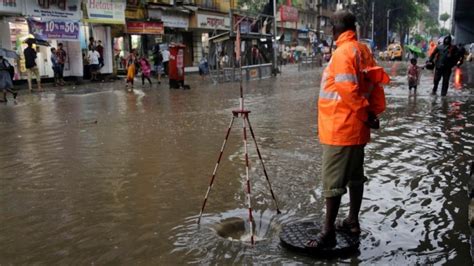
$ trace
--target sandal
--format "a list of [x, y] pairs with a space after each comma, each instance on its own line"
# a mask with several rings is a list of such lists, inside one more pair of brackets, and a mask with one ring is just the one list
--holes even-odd
[[329, 234], [319, 233], [314, 239], [310, 239], [309, 241], [304, 244], [305, 248], [311, 250], [318, 250], [326, 248], [331, 248], [337, 245], [335, 234]]
[[360, 226], [358, 222], [350, 222], [346, 219], [342, 220], [338, 220], [335, 225], [336, 229], [336, 230], [345, 232], [349, 234], [356, 235], [360, 235], [361, 233], [361, 231]]

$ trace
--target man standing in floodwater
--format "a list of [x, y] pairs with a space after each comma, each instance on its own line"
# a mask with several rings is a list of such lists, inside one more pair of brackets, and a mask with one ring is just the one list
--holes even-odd
[[[348, 11], [337, 11], [331, 19], [333, 33], [337, 48], [323, 74], [318, 102], [318, 129], [320, 141], [322, 145], [322, 174], [324, 195], [326, 202], [326, 215], [323, 230], [316, 238], [308, 241], [305, 248], [314, 249], [336, 246], [336, 229], [351, 234], [359, 235], [361, 231], [359, 223], [359, 213], [363, 196], [363, 185], [366, 180], [363, 167], [365, 145], [370, 141], [370, 129], [379, 127], [377, 116], [385, 110], [385, 97], [382, 88], [377, 83], [367, 80], [368, 76], [365, 71], [375, 66], [370, 50], [357, 41], [356, 30], [356, 17]], [[347, 218], [336, 223], [336, 219], [340, 204], [342, 195], [347, 192], [346, 186], [349, 186], [350, 198], [350, 210]], [[384, 74], [383, 69], [379, 68]]]
[[442, 85], [441, 96], [446, 96], [448, 90], [450, 77], [452, 72], [452, 68], [457, 65], [459, 67], [462, 63], [462, 58], [460, 58], [459, 53], [456, 46], [451, 44], [453, 38], [449, 35], [443, 39], [443, 44], [439, 45], [433, 52], [430, 56], [429, 61], [434, 63], [435, 65], [434, 84], [432, 92], [432, 95], [436, 95], [436, 94], [440, 80], [443, 79]]

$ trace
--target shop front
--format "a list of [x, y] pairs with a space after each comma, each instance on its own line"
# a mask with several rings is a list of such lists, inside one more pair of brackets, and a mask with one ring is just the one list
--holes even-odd
[[189, 18], [191, 11], [180, 7], [172, 7], [156, 6], [152, 5], [148, 12], [148, 19], [153, 20], [162, 21], [164, 28], [164, 35], [157, 38], [150, 39], [148, 46], [148, 50], [158, 44], [165, 50], [172, 43], [180, 43], [185, 45], [184, 54], [184, 62], [185, 66], [191, 66], [194, 64], [193, 39], [193, 32], [189, 30]]
[[82, 76], [82, 63], [80, 50], [79, 37], [81, 12], [80, 7], [80, 0], [71, 0], [67, 6], [61, 6], [58, 4], [41, 4], [37, 1], [28, 1], [28, 5], [22, 6], [25, 1], [3, 1], [0, 5], [0, 13], [3, 17], [0, 24], [0, 28], [2, 33], [0, 36], [2, 47], [16, 51], [20, 58], [14, 62], [12, 62], [15, 67], [15, 80], [23, 80], [27, 78], [23, 50], [28, 46], [23, 42], [28, 38], [34, 38], [44, 40], [48, 42], [51, 47], [34, 45], [34, 47], [37, 51], [37, 63], [39, 71], [41, 77], [46, 78], [54, 77], [50, 58], [51, 54], [50, 48], [57, 47], [57, 43], [63, 43], [63, 48], [67, 54], [65, 63], [64, 76]]
[[[14, 50], [20, 55], [22, 54], [21, 41], [15, 33], [17, 31], [15, 27], [17, 20], [24, 20], [22, 14], [24, 1], [15, 0], [11, 2], [13, 3], [0, 2], [0, 46], [5, 49]], [[9, 58], [7, 58], [11, 64], [15, 67], [15, 75], [14, 79], [20, 79], [21, 68], [22, 64], [22, 60], [16, 60]], [[25, 33], [25, 37], [28, 33], [28, 29], [27, 26], [23, 30]], [[23, 63], [23, 70], [24, 68], [24, 61]]]
[[286, 5], [281, 5], [278, 10], [277, 19], [277, 24], [280, 29], [280, 33], [277, 35], [284, 35], [284, 39], [283, 42], [285, 47], [293, 47], [298, 45], [298, 9], [292, 6]]
[[[81, 47], [84, 55], [87, 54], [88, 47], [91, 45], [97, 46], [100, 40], [104, 49], [103, 53], [104, 65], [101, 70], [101, 74], [115, 74], [120, 65], [120, 59], [126, 56], [124, 49], [123, 27], [125, 23], [125, 11], [126, 5], [125, 0], [103, 0], [99, 1], [91, 0], [87, 0], [85, 4], [84, 29], [81, 36]], [[93, 37], [94, 43], [90, 44], [90, 38]]]
[[145, 55], [149, 60], [152, 60], [152, 54], [153, 48], [152, 44], [156, 42], [156, 40], [160, 41], [164, 33], [164, 27], [162, 22], [152, 21], [127, 21], [126, 25], [125, 32], [130, 38], [129, 40], [130, 44], [130, 49], [135, 50], [141, 55]]
[[194, 62], [198, 62], [203, 57], [207, 57], [209, 54], [209, 38], [230, 30], [230, 19], [228, 15], [218, 13], [202, 11], [198, 11], [193, 14], [190, 20], [190, 27], [193, 32], [193, 38]]

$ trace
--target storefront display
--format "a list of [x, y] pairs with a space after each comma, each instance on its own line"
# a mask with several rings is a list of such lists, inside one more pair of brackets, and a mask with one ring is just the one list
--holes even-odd
[[[84, 2], [85, 12], [83, 21], [86, 22], [87, 28], [84, 32], [84, 38], [81, 42], [86, 42], [88, 47], [90, 45], [90, 41], [91, 36], [95, 40], [92, 45], [96, 46], [100, 40], [104, 49], [103, 55], [104, 59], [104, 65], [100, 70], [102, 74], [109, 73], [116, 74], [116, 69], [120, 67], [119, 61], [120, 57], [124, 55], [123, 44], [123, 26], [125, 23], [125, 18], [126, 0], [86, 0]], [[116, 45], [117, 41], [118, 37], [121, 45]], [[83, 53], [87, 53], [87, 48], [83, 49]], [[122, 49], [119, 51], [115, 50], [117, 49]]]
[[190, 19], [190, 28], [192, 29], [193, 35], [192, 50], [193, 48], [193, 63], [196, 64], [200, 61], [202, 57], [206, 57], [209, 56], [209, 38], [227, 31], [231, 28], [230, 24], [230, 19], [228, 15], [207, 11], [196, 11]]

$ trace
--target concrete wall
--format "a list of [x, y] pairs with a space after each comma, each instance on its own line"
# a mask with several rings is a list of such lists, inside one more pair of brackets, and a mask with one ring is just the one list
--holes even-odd
[[474, 10], [474, 0], [455, 0], [454, 5], [454, 27], [455, 43], [474, 43], [474, 18], [473, 14]]

